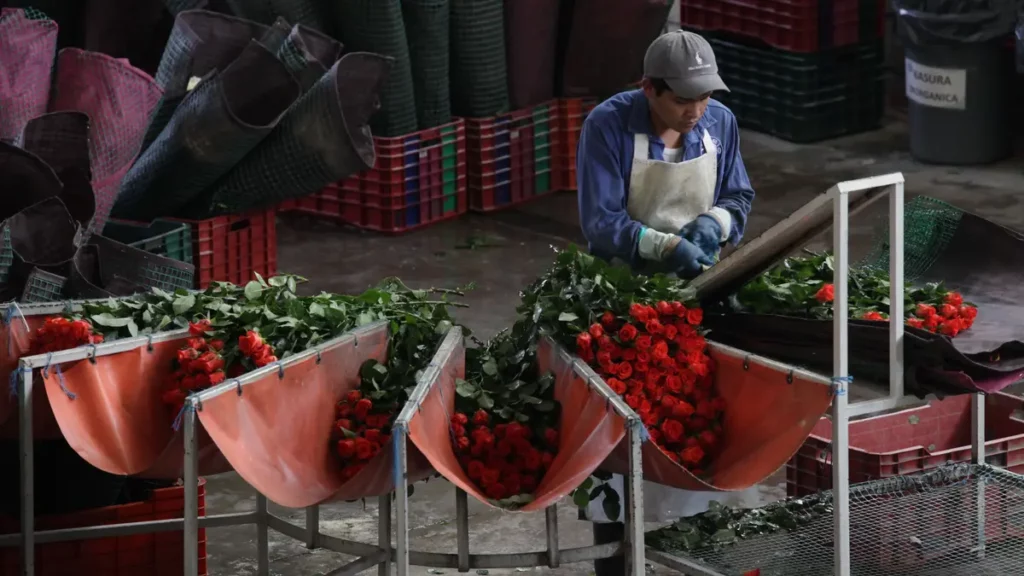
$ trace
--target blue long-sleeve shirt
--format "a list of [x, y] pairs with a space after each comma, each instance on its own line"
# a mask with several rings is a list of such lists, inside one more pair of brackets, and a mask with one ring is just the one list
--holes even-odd
[[[630, 218], [626, 210], [634, 149], [634, 134], [644, 133], [649, 136], [651, 159], [663, 160], [664, 143], [653, 131], [648, 102], [642, 90], [620, 93], [600, 104], [590, 113], [584, 123], [577, 150], [577, 188], [582, 231], [589, 243], [591, 253], [608, 260], [614, 257], [630, 263], [637, 263], [637, 245], [642, 224]], [[732, 227], [727, 240], [735, 245], [741, 240], [755, 194], [750, 183], [739, 149], [739, 132], [735, 116], [727, 107], [711, 99], [703, 116], [692, 131], [684, 136], [684, 161], [704, 155], [703, 134], [706, 129], [718, 148], [718, 174], [713, 205], [727, 210], [732, 217]]]

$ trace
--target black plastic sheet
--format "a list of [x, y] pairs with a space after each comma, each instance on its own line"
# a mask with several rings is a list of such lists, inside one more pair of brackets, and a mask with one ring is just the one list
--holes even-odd
[[193, 219], [240, 212], [273, 205], [285, 200], [311, 194], [332, 183], [373, 166], [375, 159], [374, 144], [368, 122], [378, 106], [378, 95], [387, 78], [393, 60], [381, 55], [357, 52], [346, 54], [293, 106], [269, 136], [265, 139], [206, 194], [182, 210], [178, 216]]
[[1018, 0], [892, 0], [897, 13], [900, 32], [912, 43], [918, 45], [982, 43], [994, 40], [1000, 40], [1013, 33], [1017, 23]]
[[285, 64], [258, 42], [251, 40], [248, 47], [220, 73], [215, 72], [186, 95], [157, 139], [136, 162], [127, 176], [113, 214], [117, 218], [146, 221], [174, 214], [194, 200], [227, 173], [267, 136], [300, 95], [300, 87]]
[[87, 230], [95, 213], [96, 201], [91, 182], [91, 172], [89, 148], [90, 121], [86, 114], [79, 112], [55, 112], [34, 118], [26, 126], [18, 143], [23, 149], [34, 154], [54, 171], [62, 184], [59, 196], [72, 217], [83, 230]]
[[[1024, 379], [1024, 268], [1024, 235], [988, 221], [976, 215], [964, 212], [947, 236], [929, 257], [930, 264], [915, 280], [916, 284], [942, 281], [948, 289], [960, 292], [965, 299], [978, 307], [979, 313], [971, 329], [953, 338], [907, 327], [904, 353], [907, 390], [919, 395], [930, 393], [953, 394], [981, 391], [993, 392]], [[749, 314], [706, 314], [705, 324], [717, 341], [788, 362], [827, 372], [832, 370], [832, 321]], [[850, 353], [851, 371], [855, 377], [884, 382], [888, 380], [889, 344], [888, 323], [850, 320]]]

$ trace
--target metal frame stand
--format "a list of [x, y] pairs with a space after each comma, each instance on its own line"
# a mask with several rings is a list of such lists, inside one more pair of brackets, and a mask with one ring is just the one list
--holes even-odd
[[[378, 541], [376, 545], [346, 540], [320, 533], [318, 506], [308, 507], [303, 527], [269, 513], [265, 496], [257, 495], [257, 509], [251, 512], [198, 517], [197, 419], [203, 399], [228, 391], [222, 386], [190, 397], [182, 417], [185, 446], [185, 518], [38, 532], [34, 531], [32, 407], [33, 397], [33, 371], [66, 362], [91, 359], [185, 336], [186, 330], [20, 359], [17, 385], [20, 425], [22, 518], [20, 534], [0, 536], [0, 546], [22, 546], [22, 576], [34, 576], [34, 545], [39, 543], [184, 530], [185, 576], [196, 576], [198, 569], [198, 529], [253, 524], [257, 529], [258, 575], [269, 576], [268, 533], [269, 528], [314, 548], [320, 547], [358, 558], [331, 572], [330, 576], [352, 575], [377, 565], [379, 576], [389, 575], [393, 563], [399, 576], [407, 576], [410, 565], [460, 570], [552, 566], [626, 554], [628, 576], [642, 576], [647, 559], [691, 575], [722, 576], [717, 572], [683, 559], [644, 548], [641, 445], [647, 439], [642, 422], [588, 365], [561, 350], [562, 358], [572, 362], [574, 372], [607, 399], [609, 408], [625, 419], [629, 446], [628, 503], [625, 542], [566, 549], [558, 548], [557, 509], [554, 505], [546, 509], [547, 547], [544, 551], [509, 554], [471, 554], [469, 550], [468, 501], [466, 492], [456, 489], [457, 554], [412, 551], [409, 545], [407, 463], [408, 424], [439, 377], [442, 366], [435, 361], [462, 343], [462, 332], [456, 328], [449, 334], [398, 417], [393, 429], [394, 477], [398, 491], [379, 497]], [[846, 394], [852, 380], [848, 373], [848, 283], [849, 193], [884, 187], [890, 195], [890, 317], [897, 320], [904, 317], [903, 223], [904, 187], [902, 175], [889, 175], [836, 184], [829, 192], [833, 202], [834, 230], [834, 366], [832, 379], [713, 343], [721, 350], [784, 372], [799, 372], [804, 377], [832, 387], [833, 471], [835, 530], [834, 575], [850, 576], [848, 423], [851, 418], [904, 406], [903, 357], [904, 322], [890, 321], [890, 364], [889, 397], [850, 405]], [[984, 397], [976, 394], [972, 399], [972, 460], [979, 464], [985, 461]], [[977, 554], [985, 555], [984, 487], [978, 487]], [[246, 382], [233, 381], [229, 386], [232, 393]], [[392, 546], [392, 508], [397, 537]], [[63, 311], [63, 304], [47, 313]]]

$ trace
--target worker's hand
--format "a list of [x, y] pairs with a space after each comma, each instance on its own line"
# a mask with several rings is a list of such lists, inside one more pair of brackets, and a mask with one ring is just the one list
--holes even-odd
[[712, 258], [720, 251], [722, 230], [720, 225], [716, 219], [703, 213], [693, 221], [686, 225], [680, 232], [680, 236], [697, 246], [708, 258]]
[[681, 238], [664, 260], [665, 264], [680, 277], [684, 279], [691, 279], [697, 276], [703, 271], [703, 267], [713, 265], [713, 260], [698, 247], [685, 238]]

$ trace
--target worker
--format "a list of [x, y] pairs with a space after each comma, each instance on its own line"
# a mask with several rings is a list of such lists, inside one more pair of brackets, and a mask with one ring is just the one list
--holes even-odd
[[621, 93], [598, 105], [584, 121], [577, 154], [577, 184], [581, 225], [591, 253], [610, 261], [630, 264], [636, 271], [674, 273], [689, 280], [713, 264], [723, 243], [737, 244], [742, 237], [754, 195], [740, 154], [738, 124], [730, 109], [710, 98], [714, 91], [729, 91], [720, 77], [713, 50], [705, 39], [691, 32], [677, 31], [662, 35], [653, 42], [645, 55], [642, 89]]
[[[644, 58], [642, 89], [621, 93], [598, 105], [584, 122], [577, 154], [577, 180], [581, 226], [592, 254], [614, 262], [629, 263], [636, 271], [672, 273], [689, 280], [714, 263], [723, 243], [737, 244], [741, 240], [754, 196], [739, 150], [739, 133], [735, 116], [727, 107], [711, 98], [713, 92], [729, 90], [719, 76], [715, 56], [707, 40], [696, 34], [679, 30], [660, 36], [650, 46]], [[757, 487], [741, 493], [692, 492], [644, 482], [644, 519], [649, 522], [669, 521], [706, 511], [712, 500], [727, 505], [757, 505]], [[608, 485], [618, 496], [618, 514], [611, 518], [604, 502], [607, 496], [599, 491], [581, 515], [594, 523], [594, 542], [599, 545], [623, 540], [626, 501], [622, 476], [614, 475]], [[621, 576], [626, 573], [623, 556], [594, 562], [596, 576]]]

